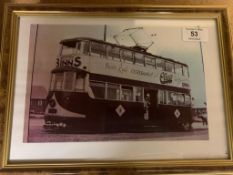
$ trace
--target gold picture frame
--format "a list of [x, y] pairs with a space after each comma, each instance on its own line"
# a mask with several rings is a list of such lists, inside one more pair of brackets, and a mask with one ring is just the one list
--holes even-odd
[[[5, 125], [3, 146], [2, 167], [4, 169], [67, 168], [132, 168], [141, 169], [142, 171], [152, 169], [159, 172], [177, 172], [181, 170], [187, 172], [201, 170], [215, 170], [216, 166], [223, 169], [233, 165], [232, 124], [232, 57], [227, 8], [215, 6], [211, 7], [195, 6], [168, 6], [144, 5], [84, 5], [78, 4], [65, 6], [60, 4], [51, 4], [47, 5], [37, 4], [7, 4], [5, 8], [2, 46], [1, 65], [1, 87], [7, 92], [6, 97], [4, 111]], [[202, 54], [202, 62], [204, 77], [211, 72], [216, 72], [214, 75], [221, 79], [214, 80], [219, 89], [217, 99], [222, 99], [218, 109], [215, 103], [207, 107], [208, 113], [213, 114], [218, 110], [222, 112], [221, 122], [223, 127], [220, 129], [225, 138], [221, 140], [226, 142], [219, 145], [225, 148], [210, 151], [210, 155], [205, 157], [193, 155], [188, 157], [183, 152], [178, 152], [164, 153], [161, 147], [161, 153], [167, 156], [157, 157], [160, 152], [154, 152], [149, 145], [154, 140], [139, 141], [131, 140], [119, 144], [116, 140], [111, 141], [99, 140], [102, 142], [91, 142], [91, 146], [87, 140], [81, 143], [90, 148], [98, 147], [92, 154], [88, 154], [89, 150], [81, 151], [83, 148], [76, 150], [71, 146], [71, 154], [65, 155], [66, 151], [59, 154], [59, 150], [55, 149], [56, 143], [44, 142], [48, 148], [45, 149], [46, 156], [43, 153], [43, 140], [41, 145], [40, 141], [26, 141], [22, 139], [28, 134], [28, 130], [25, 135], [25, 127], [29, 127], [28, 123], [24, 121], [24, 116], [16, 120], [16, 116], [15, 112], [29, 110], [27, 106], [18, 105], [21, 98], [25, 104], [30, 104], [30, 96], [27, 96], [28, 86], [28, 80], [22, 80], [23, 84], [22, 88], [18, 80], [25, 76], [31, 76], [35, 75], [28, 70], [26, 72], [19, 72], [25, 69], [30, 69], [30, 45], [33, 30], [38, 32], [38, 26], [54, 25], [56, 27], [59, 25], [76, 25], [77, 19], [82, 22], [79, 26], [89, 25], [96, 20], [97, 22], [95, 28], [100, 24], [109, 23], [114, 27], [113, 20], [118, 25], [124, 25], [128, 22], [136, 23], [135, 20], [139, 20], [138, 24], [150, 25], [141, 21], [149, 20], [149, 22], [158, 20], [162, 21], [174, 21], [173, 26], [181, 21], [182, 41], [196, 43], [195, 48], [200, 47]], [[215, 64], [218, 66], [217, 70], [206, 67], [209, 62], [207, 57], [213, 56], [202, 41], [205, 42], [211, 38], [215, 36], [215, 46], [211, 46], [212, 49], [217, 47]], [[209, 142], [205, 149], [218, 142], [219, 136], [213, 143], [211, 140], [216, 134], [213, 128], [219, 124], [214, 115], [207, 116], [211, 124], [209, 124], [207, 136], [203, 142]], [[140, 153], [133, 157], [137, 150], [128, 155], [130, 158], [124, 157], [125, 152], [120, 151], [119, 155], [116, 159], [116, 154], [110, 151], [119, 151], [116, 147], [120, 146], [124, 149], [130, 150], [126, 145], [135, 146], [141, 146], [150, 147], [150, 151], [140, 149]], [[125, 108], [120, 105], [115, 110], [119, 117], [125, 113]], [[196, 25], [200, 20], [205, 27], [205, 22], [210, 24], [209, 31], [200, 25]], [[181, 111], [176, 109], [174, 113], [175, 118], [179, 118]], [[101, 149], [102, 145], [107, 150], [106, 154], [113, 154], [113, 156], [103, 156], [105, 152]], [[174, 66], [181, 63], [166, 59], [165, 63], [171, 61]], [[35, 150], [39, 150], [42, 149], [41, 156], [34, 154]], [[58, 140], [66, 145], [71, 140]], [[29, 145], [21, 150], [18, 146], [22, 144]], [[170, 144], [173, 146], [172, 142], [162, 142], [163, 146]], [[197, 42], [193, 38], [196, 34], [200, 35]], [[207, 95], [207, 103], [211, 103], [212, 99]], [[27, 149], [31, 150], [32, 156], [28, 158], [26, 155], [30, 154]], [[206, 81], [206, 87], [211, 79], [210, 75]], [[55, 151], [58, 156], [54, 156], [49, 150]], [[24, 89], [25, 93], [20, 95], [20, 88]], [[76, 152], [82, 156], [73, 157], [72, 154], [76, 154]], [[124, 92], [121, 84], [120, 86], [121, 94]], [[210, 87], [206, 89], [207, 93], [211, 91]], [[167, 39], [162, 42], [172, 41], [172, 39]], [[144, 72], [137, 72], [137, 74], [147, 74]], [[182, 68], [182, 76], [184, 76], [184, 68]], [[101, 18], [104, 22], [97, 23]], [[163, 80], [169, 81], [169, 76]], [[141, 48], [140, 53], [146, 51]], [[105, 145], [112, 145], [113, 149]], [[200, 144], [195, 142], [199, 149]], [[213, 153], [220, 151], [219, 155]], [[136, 55], [132, 58], [136, 61]], [[190, 36], [185, 35], [188, 31]], [[197, 154], [201, 154], [204, 152], [197, 152]], [[63, 19], [63, 22], [56, 19]], [[27, 42], [24, 43], [24, 36]], [[24, 53], [29, 50], [26, 54], [26, 59]], [[124, 54], [122, 51], [121, 60]], [[186, 24], [184, 21], [191, 22]], [[202, 140], [198, 137], [197, 141]], [[63, 31], [69, 31], [67, 28]], [[26, 51], [19, 50], [23, 48]], [[194, 31], [191, 35], [190, 31]], [[61, 42], [69, 42], [65, 40]], [[214, 105], [217, 109], [213, 109]], [[97, 154], [99, 150], [101, 154]], [[139, 46], [136, 41], [136, 46]]]

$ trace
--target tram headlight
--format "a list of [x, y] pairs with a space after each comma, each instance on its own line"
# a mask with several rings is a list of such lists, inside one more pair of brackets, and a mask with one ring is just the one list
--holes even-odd
[[56, 105], [56, 103], [54, 99], [51, 99], [49, 102], [50, 107], [54, 108]]

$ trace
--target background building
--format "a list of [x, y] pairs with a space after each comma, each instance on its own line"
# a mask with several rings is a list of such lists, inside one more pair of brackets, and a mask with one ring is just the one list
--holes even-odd
[[47, 92], [44, 87], [40, 86], [32, 86], [31, 96], [30, 103], [30, 117], [36, 117], [43, 116], [44, 114], [47, 101], [46, 102]]

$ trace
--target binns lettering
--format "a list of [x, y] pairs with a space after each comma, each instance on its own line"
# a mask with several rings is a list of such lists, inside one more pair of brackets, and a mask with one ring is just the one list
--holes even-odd
[[67, 59], [68, 58], [64, 59], [60, 58], [61, 59], [57, 58], [56, 65], [57, 63], [57, 67], [65, 67], [63, 66], [73, 67], [77, 68], [81, 66], [81, 60], [79, 59], [82, 59], [78, 56], [74, 56], [76, 57], [72, 57]]

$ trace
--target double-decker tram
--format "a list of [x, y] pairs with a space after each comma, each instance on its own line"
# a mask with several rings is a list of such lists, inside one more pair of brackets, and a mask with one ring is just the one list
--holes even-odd
[[71, 128], [81, 132], [91, 133], [96, 132], [140, 132], [155, 131], [160, 127], [168, 128], [174, 130], [187, 130], [191, 128], [192, 119], [191, 110], [191, 103], [188, 66], [183, 63], [175, 61], [171, 59], [151, 54], [141, 47], [129, 47], [90, 38], [74, 38], [60, 41], [61, 50], [57, 60], [57, 67], [51, 71], [51, 82], [48, 97], [47, 96], [48, 103], [45, 113], [45, 128]]

